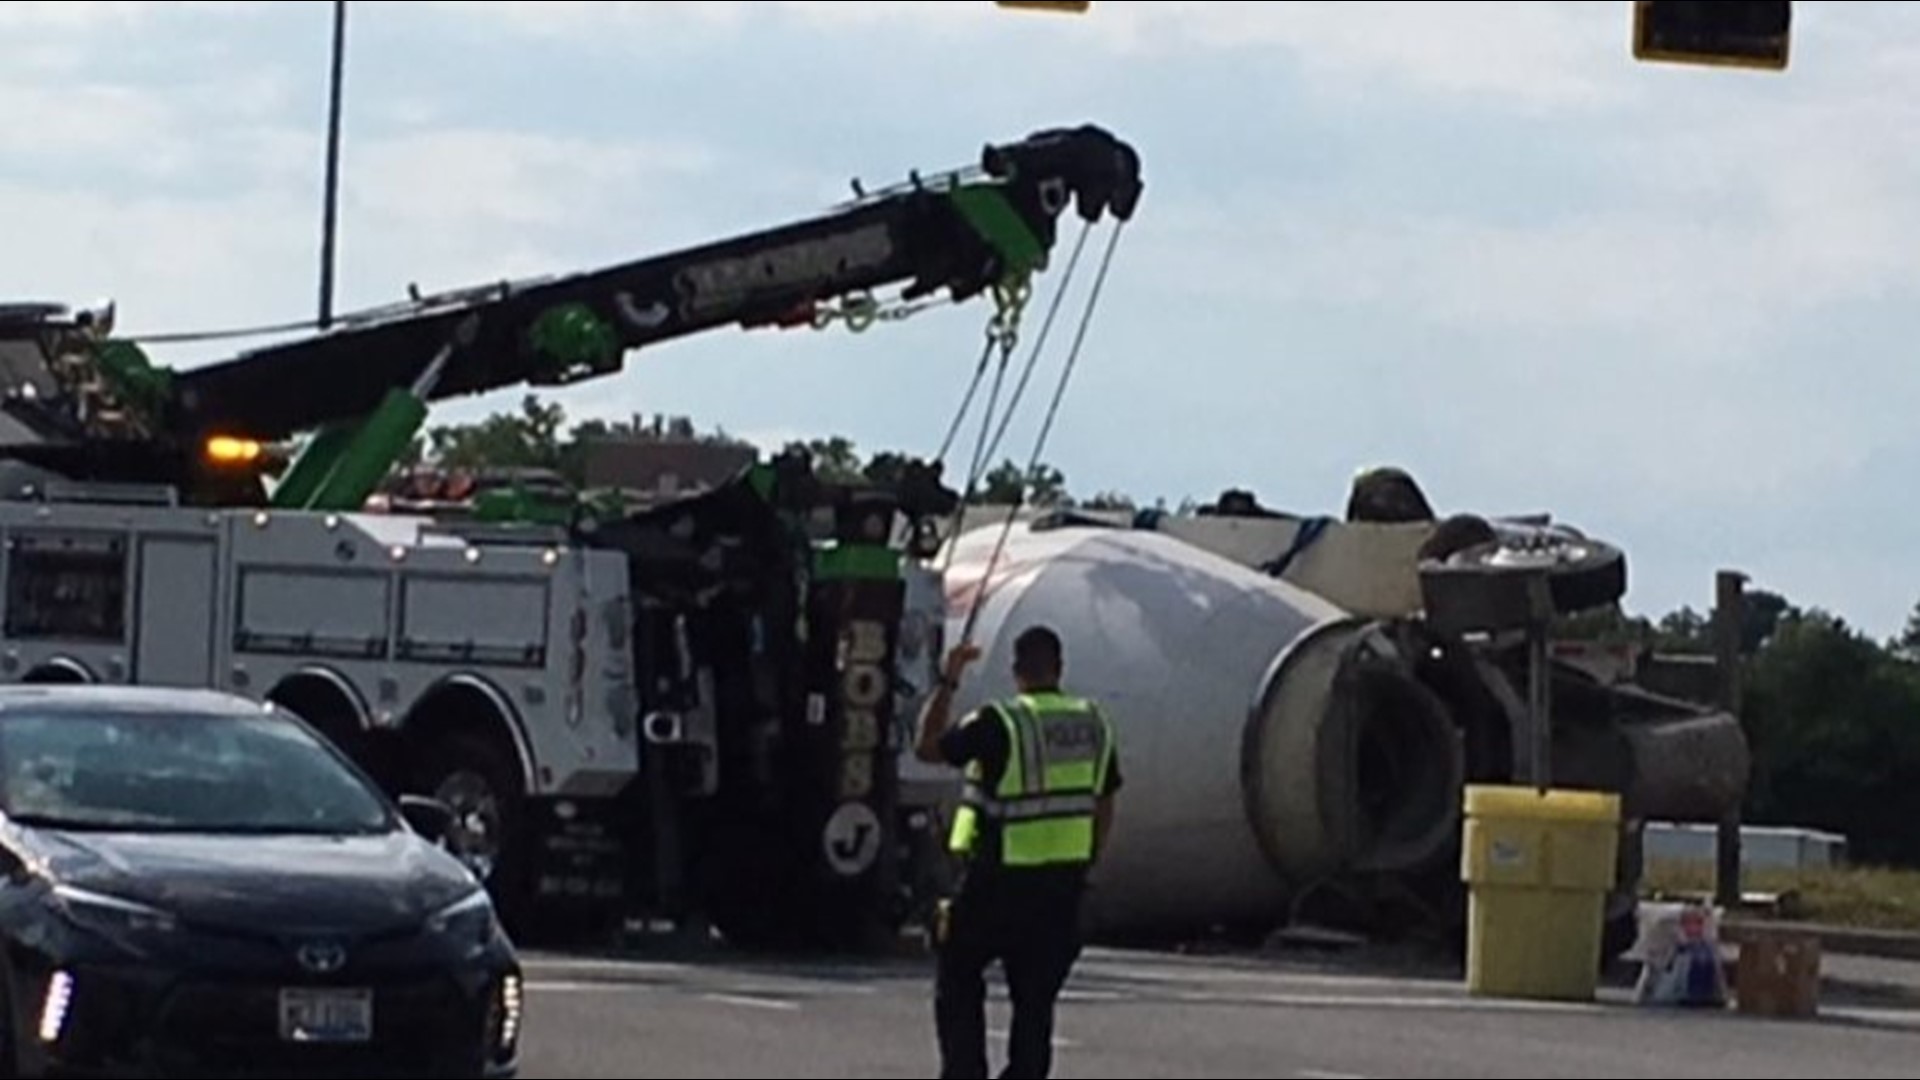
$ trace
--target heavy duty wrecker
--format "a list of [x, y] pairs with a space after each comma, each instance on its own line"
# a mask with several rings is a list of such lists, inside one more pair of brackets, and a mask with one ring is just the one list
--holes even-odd
[[913, 180], [793, 225], [591, 273], [415, 298], [215, 365], [177, 373], [153, 365], [138, 343], [113, 336], [113, 313], [34, 304], [0, 307], [0, 597], [0, 680], [216, 687], [283, 704], [324, 732], [393, 792], [436, 796], [459, 814], [458, 841], [523, 938], [551, 939], [641, 916], [707, 924], [749, 946], [848, 946], [895, 930], [912, 906], [915, 807], [901, 797], [899, 724], [915, 692], [902, 655], [924, 660], [936, 647], [943, 599], [898, 540], [958, 506], [933, 463], [895, 490], [825, 486], [797, 456], [766, 461], [719, 489], [656, 507], [579, 514], [563, 524], [368, 514], [366, 503], [416, 436], [433, 401], [516, 386], [560, 386], [619, 373], [630, 350], [722, 327], [809, 327], [884, 317], [875, 291], [898, 286], [905, 304], [992, 298], [996, 320], [1010, 320], [1049, 261], [1063, 218], [1130, 220], [1143, 193], [1137, 154], [1103, 129], [1051, 130], [986, 150], [977, 168]]

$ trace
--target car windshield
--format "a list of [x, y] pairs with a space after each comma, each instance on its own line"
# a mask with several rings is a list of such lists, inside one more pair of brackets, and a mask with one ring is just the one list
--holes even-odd
[[70, 830], [134, 832], [273, 834], [360, 834], [389, 831], [394, 825], [389, 804], [325, 745], [296, 723], [276, 714], [240, 715], [191, 712], [66, 708], [0, 713], [0, 809], [20, 824]]

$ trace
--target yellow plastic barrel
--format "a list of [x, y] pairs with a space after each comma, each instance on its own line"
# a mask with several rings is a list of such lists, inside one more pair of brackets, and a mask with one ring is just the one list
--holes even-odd
[[1508, 787], [1472, 787], [1466, 791], [1463, 878], [1469, 889], [1468, 991], [1475, 996], [1518, 1000], [1591, 1001], [1596, 997], [1601, 966], [1607, 900], [1617, 881], [1622, 807], [1618, 796], [1600, 793]]

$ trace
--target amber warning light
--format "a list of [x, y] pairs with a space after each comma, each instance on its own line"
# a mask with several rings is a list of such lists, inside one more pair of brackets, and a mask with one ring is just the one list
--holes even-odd
[[228, 436], [213, 436], [205, 443], [205, 453], [209, 462], [218, 466], [246, 466], [259, 463], [266, 455], [266, 447], [257, 440]]

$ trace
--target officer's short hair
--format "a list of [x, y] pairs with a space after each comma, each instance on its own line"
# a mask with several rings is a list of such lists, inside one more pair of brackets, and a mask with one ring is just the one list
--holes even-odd
[[1016, 674], [1026, 679], [1043, 680], [1058, 677], [1064, 669], [1064, 647], [1058, 634], [1048, 627], [1036, 626], [1025, 631], [1016, 639], [1014, 650], [1014, 666]]

